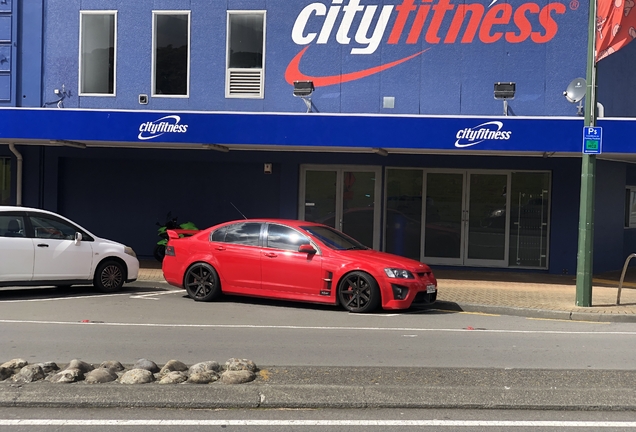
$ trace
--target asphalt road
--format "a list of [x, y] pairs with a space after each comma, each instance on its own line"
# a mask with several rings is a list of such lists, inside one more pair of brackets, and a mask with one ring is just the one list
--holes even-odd
[[76, 357], [95, 364], [108, 359], [132, 365], [138, 358], [148, 358], [160, 364], [174, 358], [189, 364], [207, 360], [223, 362], [232, 357], [248, 358], [261, 366], [429, 367], [618, 370], [636, 370], [636, 358], [633, 354], [636, 337], [636, 326], [628, 323], [601, 323], [530, 319], [517, 317], [448, 312], [433, 310], [414, 310], [403, 312], [385, 312], [369, 315], [350, 314], [336, 307], [312, 305], [235, 297], [224, 297], [220, 302], [196, 303], [166, 284], [137, 282], [120, 293], [108, 295], [96, 293], [89, 288], [0, 290], [0, 341], [2, 359], [23, 358], [31, 362], [53, 361], [65, 363]]

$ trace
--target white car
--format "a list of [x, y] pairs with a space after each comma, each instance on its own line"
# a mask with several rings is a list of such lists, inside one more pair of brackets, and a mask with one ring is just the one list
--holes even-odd
[[124, 283], [135, 281], [138, 276], [139, 262], [132, 248], [116, 242], [100, 238], [66, 218], [53, 212], [32, 208], [9, 206], [0, 206], [0, 286], [67, 286], [79, 284], [92, 284], [102, 292], [113, 292], [121, 289]]

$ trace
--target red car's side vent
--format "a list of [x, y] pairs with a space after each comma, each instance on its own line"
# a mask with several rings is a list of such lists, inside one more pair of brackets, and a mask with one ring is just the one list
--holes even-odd
[[320, 295], [326, 296], [330, 296], [331, 294], [332, 281], [333, 273], [328, 271], [325, 272], [325, 277], [323, 278], [324, 284], [324, 288], [320, 291]]

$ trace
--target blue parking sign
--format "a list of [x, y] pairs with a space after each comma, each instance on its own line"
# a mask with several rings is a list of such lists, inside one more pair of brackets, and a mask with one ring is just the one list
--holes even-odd
[[602, 127], [597, 127], [587, 126], [583, 128], [583, 148], [582, 150], [584, 154], [602, 154]]

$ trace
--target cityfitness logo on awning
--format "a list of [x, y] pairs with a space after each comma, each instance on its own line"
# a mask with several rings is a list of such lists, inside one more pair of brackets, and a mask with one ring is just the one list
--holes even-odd
[[138, 139], [143, 140], [151, 140], [165, 134], [182, 134], [187, 132], [189, 125], [184, 124], [180, 124], [181, 120], [180, 116], [174, 115], [169, 115], [156, 120], [155, 121], [142, 123], [139, 128], [139, 132]]
[[512, 135], [512, 131], [503, 130], [503, 123], [499, 121], [492, 121], [490, 122], [483, 123], [472, 128], [467, 128], [457, 131], [456, 138], [455, 147], [460, 148], [470, 147], [486, 141], [502, 141], [509, 140]]
[[[357, 80], [386, 70], [412, 59], [439, 44], [471, 44], [476, 41], [486, 44], [501, 42], [512, 44], [528, 43], [541, 44], [549, 42], [557, 35], [559, 28], [556, 18], [566, 12], [566, 5], [557, 1], [544, 2], [524, 1], [511, 3], [500, 0], [404, 0], [399, 5], [379, 5], [372, 0], [332, 0], [329, 6], [322, 2], [310, 3], [299, 12], [291, 30], [291, 38], [295, 44], [304, 47], [288, 64], [284, 77], [289, 84], [301, 80], [312, 80], [315, 87], [334, 85]], [[400, 44], [414, 47], [411, 55], [365, 69], [326, 76], [313, 76], [300, 71], [300, 61], [312, 44], [327, 45], [336, 43], [342, 46], [354, 46], [348, 51], [352, 55], [369, 55], [375, 53], [381, 45], [386, 48]], [[569, 7], [576, 9], [572, 0]]]

